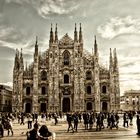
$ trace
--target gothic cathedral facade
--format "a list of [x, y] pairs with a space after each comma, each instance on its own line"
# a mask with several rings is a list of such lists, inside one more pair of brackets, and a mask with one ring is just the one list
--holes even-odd
[[118, 62], [117, 58], [116, 49], [114, 49], [113, 54], [110, 48], [109, 64], [109, 68], [105, 68], [99, 64], [99, 55], [96, 37], [94, 43], [93, 48], [93, 52], [88, 54], [84, 51], [83, 46], [83, 40], [81, 24], [78, 32], [75, 24], [74, 36], [74, 40], [66, 33], [59, 41], [57, 30], [57, 24], [54, 33], [52, 27], [50, 33], [49, 48], [42, 54], [38, 52], [38, 42], [36, 38], [34, 57], [33, 63], [28, 66], [24, 66], [22, 49], [20, 53], [17, 49], [16, 51], [13, 72], [13, 92], [12, 109], [13, 111], [32, 112], [57, 112], [84, 111], [107, 112], [116, 111], [120, 109], [120, 98], [119, 75]]

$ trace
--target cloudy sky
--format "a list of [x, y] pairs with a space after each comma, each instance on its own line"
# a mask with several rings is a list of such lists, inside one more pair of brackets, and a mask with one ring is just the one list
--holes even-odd
[[20, 49], [23, 48], [24, 58], [24, 62], [30, 63], [32, 61], [35, 41], [35, 36], [38, 36], [39, 40], [39, 50], [42, 52], [48, 48], [48, 44], [50, 28], [52, 22], [54, 28], [56, 23], [58, 24], [58, 28], [59, 40], [67, 32], [73, 39], [74, 24], [77, 23], [77, 28], [79, 28], [79, 23], [82, 23], [82, 27], [84, 39], [84, 48], [90, 52], [91, 52], [93, 45], [94, 40], [93, 39], [95, 34], [97, 36], [97, 40], [100, 53], [100, 64], [107, 66], [109, 61], [109, 48], [117, 48], [120, 73], [120, 79], [121, 95], [125, 90], [134, 89], [140, 89], [140, 54], [139, 56], [140, 50], [140, 0], [0, 0], [0, 83], [12, 84], [12, 74], [14, 61], [15, 51], [16, 48]]

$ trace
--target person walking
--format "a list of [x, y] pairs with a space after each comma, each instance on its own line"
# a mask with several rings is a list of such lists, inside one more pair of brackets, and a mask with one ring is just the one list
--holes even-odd
[[55, 126], [58, 122], [58, 118], [57, 120], [58, 117], [56, 113], [54, 113], [54, 114]]
[[24, 117], [25, 119], [23, 112], [21, 115], [21, 121], [20, 125], [24, 124], [22, 125], [26, 124], [24, 122]]
[[67, 132], [69, 132], [70, 127], [72, 131], [74, 134], [74, 129], [72, 123], [72, 119], [73, 121], [72, 115], [68, 113], [67, 116], [68, 128]]
[[30, 114], [29, 113], [27, 117], [28, 121], [28, 129], [32, 129], [32, 115]]

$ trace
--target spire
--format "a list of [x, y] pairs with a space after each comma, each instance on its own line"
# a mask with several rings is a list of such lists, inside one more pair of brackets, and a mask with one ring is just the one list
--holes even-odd
[[78, 41], [77, 32], [76, 24], [75, 22], [75, 26], [74, 37], [74, 41], [77, 42]]
[[53, 43], [54, 40], [53, 35], [52, 27], [52, 23], [51, 24], [50, 38], [50, 41], [48, 42]]
[[114, 71], [116, 71], [117, 73], [118, 69], [118, 62], [117, 58], [116, 47], [114, 50]]
[[19, 58], [19, 51], [20, 50], [16, 49], [16, 58]]
[[110, 55], [109, 62], [110, 60], [109, 68], [111, 71], [111, 69], [113, 65], [112, 52], [111, 47], [110, 49]]
[[94, 49], [94, 53], [97, 54], [98, 52], [97, 44], [96, 40], [96, 36], [95, 36]]
[[83, 42], [82, 35], [82, 31], [81, 24], [80, 22], [80, 26], [79, 35], [79, 43], [82, 43]]
[[57, 24], [56, 22], [55, 34], [55, 42], [59, 41], [58, 40], [57, 29]]
[[17, 48], [16, 51], [14, 64], [14, 69], [19, 69], [19, 52]]
[[36, 39], [35, 48], [35, 55], [38, 55], [38, 37], [36, 35]]
[[24, 70], [24, 66], [23, 59], [22, 49], [21, 47], [20, 58], [20, 67], [23, 71]]
[[20, 63], [23, 63], [23, 58], [22, 49], [21, 47], [20, 59]]

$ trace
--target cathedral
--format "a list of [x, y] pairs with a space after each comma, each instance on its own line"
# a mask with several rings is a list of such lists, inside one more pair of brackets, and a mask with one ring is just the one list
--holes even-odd
[[118, 62], [117, 58], [116, 49], [112, 51], [110, 48], [109, 59], [109, 64], [108, 68], [103, 66], [99, 62], [99, 54], [96, 36], [94, 41], [92, 53], [88, 53], [84, 50], [83, 41], [82, 28], [80, 23], [78, 32], [77, 28], [75, 23], [74, 36], [72, 39], [67, 33], [59, 40], [57, 29], [57, 24], [54, 32], [51, 25], [49, 44], [48, 48], [45, 52], [41, 53], [38, 50], [39, 47], [37, 37], [36, 40], [34, 49], [33, 62], [28, 66], [24, 64], [22, 49], [20, 53], [17, 49], [16, 51], [13, 72], [13, 83], [12, 108], [13, 112], [18, 111], [27, 112], [25, 113], [34, 112], [57, 112], [84, 111], [107, 112], [116, 111], [120, 109], [120, 97], [119, 74]]

